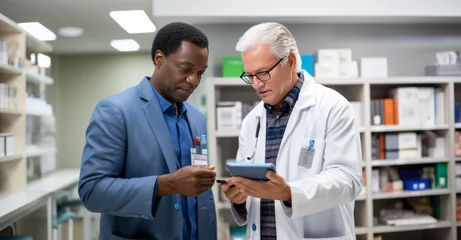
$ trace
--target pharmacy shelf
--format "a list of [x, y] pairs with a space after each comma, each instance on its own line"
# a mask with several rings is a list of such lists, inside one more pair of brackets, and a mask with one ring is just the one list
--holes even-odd
[[57, 148], [45, 147], [31, 146], [27, 146], [26, 151], [27, 158], [28, 157], [37, 157], [46, 155], [55, 154], [57, 150], [55, 149]]
[[409, 231], [415, 231], [431, 229], [448, 228], [452, 225], [451, 221], [439, 221], [439, 222], [431, 224], [423, 224], [404, 226], [394, 226], [380, 225], [373, 227], [373, 233], [377, 234], [382, 233], [404, 232]]
[[0, 75], [19, 75], [23, 73], [24, 72], [20, 69], [6, 64], [0, 63]]
[[9, 156], [6, 156], [0, 157], [0, 163], [5, 162], [13, 161], [18, 160], [20, 160], [24, 157], [21, 155], [13, 155]]
[[368, 230], [366, 227], [359, 227], [359, 226], [355, 228], [356, 235], [363, 235], [367, 234]]
[[26, 32], [26, 44], [27, 48], [30, 52], [39, 53], [47, 53], [52, 52], [52, 46], [46, 42], [42, 41], [41, 41], [33, 36]]
[[371, 128], [371, 132], [377, 132], [375, 133], [382, 132], [399, 132], [408, 131], [406, 132], [415, 131], [419, 131], [438, 130], [448, 130], [449, 126], [446, 124], [442, 125], [436, 126], [438, 125], [430, 126], [397, 126], [399, 125], [391, 126], [386, 125], [372, 126]]
[[431, 190], [410, 191], [391, 192], [387, 193], [377, 193], [373, 194], [373, 199], [377, 200], [380, 199], [391, 199], [402, 198], [419, 197], [428, 196], [445, 195], [450, 194], [452, 191], [449, 189], [429, 189]]
[[31, 72], [26, 72], [26, 78], [28, 83], [39, 84], [52, 85], [54, 82], [53, 78], [35, 73]]
[[370, 164], [374, 167], [387, 166], [391, 166], [408, 165], [425, 164], [444, 163], [449, 162], [449, 159], [445, 158], [440, 159], [436, 158], [420, 158], [416, 159], [398, 159], [396, 160], [392, 159], [376, 160], [372, 160]]
[[231, 131], [216, 131], [216, 137], [221, 138], [240, 137], [239, 136], [239, 131], [235, 131], [229, 130]]
[[0, 108], [0, 114], [9, 115], [21, 115], [24, 113], [20, 110], [18, 109], [16, 109]]
[[457, 222], [457, 226], [460, 227], [461, 227], [461, 222]]
[[[439, 240], [452, 239], [457, 239], [456, 227], [456, 216], [447, 212], [456, 212], [456, 195], [458, 191], [455, 187], [454, 180], [455, 161], [461, 161], [461, 157], [454, 157], [452, 144], [446, 143], [446, 156], [442, 158], [396, 159], [377, 160], [372, 158], [372, 153], [370, 149], [373, 134], [377, 133], [434, 131], [438, 134], [445, 136], [446, 142], [454, 138], [454, 129], [461, 129], [461, 123], [446, 122], [446, 124], [430, 126], [391, 126], [387, 125], [379, 126], [371, 125], [370, 101], [375, 95], [379, 95], [382, 87], [383, 93], [388, 89], [396, 87], [420, 86], [427, 87], [441, 87], [445, 94], [445, 121], [452, 121], [452, 109], [454, 109], [455, 92], [454, 83], [461, 83], [461, 77], [408, 76], [408, 77], [368, 78], [338, 79], [319, 79], [315, 81], [336, 90], [351, 101], [362, 101], [362, 119], [363, 127], [359, 128], [362, 143], [363, 157], [362, 165], [365, 172], [366, 189], [367, 194], [358, 196], [356, 200], [355, 216], [359, 218], [361, 225], [356, 228], [356, 233], [364, 239], [373, 240], [374, 234], [426, 230], [445, 228], [450, 229], [447, 237]], [[238, 131], [216, 131], [216, 101], [229, 101], [243, 99], [248, 100], [255, 99], [254, 93], [251, 86], [245, 83], [239, 78], [226, 78], [214, 77], [206, 79], [207, 89], [207, 111], [208, 141], [210, 152], [210, 163], [217, 166], [218, 175], [222, 175], [221, 170], [225, 170], [225, 159], [236, 157], [234, 151], [238, 146], [229, 146], [233, 142], [223, 138], [238, 137]], [[372, 193], [372, 170], [379, 167], [433, 164], [448, 163], [448, 189], [432, 189], [421, 191], [408, 191], [377, 193]], [[397, 227], [380, 225], [373, 227], [374, 221], [374, 213], [379, 212], [383, 204], [394, 202], [403, 199], [417, 197], [428, 197], [430, 196], [442, 196], [444, 204], [442, 216], [444, 220], [434, 224], [418, 225]], [[230, 204], [226, 202], [219, 202], [219, 188], [214, 186], [213, 190], [218, 209], [229, 209]], [[219, 218], [225, 221], [225, 216], [221, 217], [221, 213], [217, 213]], [[243, 94], [253, 94], [252, 96], [243, 96]], [[237, 86], [249, 88], [243, 90]], [[235, 99], [231, 98], [235, 95]]]

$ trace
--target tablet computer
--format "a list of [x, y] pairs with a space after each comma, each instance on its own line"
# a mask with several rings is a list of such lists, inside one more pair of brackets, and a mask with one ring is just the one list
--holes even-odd
[[227, 167], [230, 173], [235, 177], [242, 177], [254, 180], [261, 180], [265, 181], [269, 180], [266, 176], [267, 171], [270, 170], [276, 172], [276, 170], [274, 164], [270, 163], [236, 163], [232, 162], [234, 163], [229, 163], [228, 162]]

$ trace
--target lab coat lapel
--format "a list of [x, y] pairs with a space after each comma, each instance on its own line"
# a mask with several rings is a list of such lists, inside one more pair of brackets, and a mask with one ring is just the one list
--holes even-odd
[[168, 168], [170, 172], [175, 172], [177, 169], [175, 156], [172, 142], [169, 140], [170, 136], [167, 125], [165, 120], [159, 103], [153, 91], [149, 81], [143, 79], [137, 86], [139, 95], [143, 100], [148, 101], [144, 104], [143, 108], [152, 131], [158, 142], [165, 158]]
[[[266, 126], [267, 112], [263, 105], [262, 101], [258, 106], [259, 108], [256, 112], [256, 116], [260, 118], [260, 129], [259, 136], [257, 140], [257, 146], [255, 154], [254, 161], [256, 163], [265, 163], [266, 147]], [[254, 138], [254, 134], [255, 133], [258, 119], [256, 117], [254, 126], [254, 132], [251, 133]]]
[[[298, 124], [302, 116], [302, 112], [315, 104], [316, 98], [316, 84], [314, 79], [304, 70], [304, 82], [295, 105], [292, 111], [282, 140], [280, 149], [282, 149], [288, 138], [292, 133]], [[314, 121], [314, 119], [311, 120]]]

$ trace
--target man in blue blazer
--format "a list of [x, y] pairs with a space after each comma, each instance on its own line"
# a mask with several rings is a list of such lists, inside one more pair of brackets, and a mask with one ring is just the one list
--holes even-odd
[[192, 166], [191, 161], [191, 150], [194, 146], [194, 139], [206, 134], [205, 120], [203, 114], [189, 104], [185, 102], [199, 84], [208, 62], [208, 39], [198, 28], [182, 23], [171, 23], [159, 30], [154, 39], [151, 52], [155, 70], [151, 77], [146, 77], [136, 86], [104, 99], [97, 104], [86, 132], [86, 142], [83, 152], [79, 185], [79, 194], [86, 208], [91, 211], [101, 213], [100, 232], [100, 240], [137, 239], [154, 239], [213, 240], [217, 239], [216, 212], [211, 188], [215, 181], [216, 174], [213, 166]]

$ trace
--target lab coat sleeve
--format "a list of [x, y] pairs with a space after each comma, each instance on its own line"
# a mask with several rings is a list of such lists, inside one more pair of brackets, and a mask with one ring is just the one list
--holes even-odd
[[[245, 205], [246, 206], [238, 205], [231, 203], [231, 212], [234, 218], [234, 219], [239, 226], [244, 226], [247, 222], [248, 216], [251, 200], [249, 196], [248, 198]], [[236, 157], [236, 161], [239, 162], [243, 162], [245, 159], [244, 152], [244, 136], [247, 136], [246, 132], [248, 131], [246, 125], [246, 121], [244, 120], [242, 124], [242, 129], [239, 138], [239, 146]]]
[[142, 217], [146, 219], [153, 219], [155, 214], [155, 190], [157, 176], [152, 176], [126, 179], [121, 177], [123, 173], [124, 169], [126, 153], [127, 137], [126, 129], [123, 112], [118, 107], [106, 100], [104, 100], [98, 103], [90, 120], [86, 133], [86, 143], [83, 151], [79, 184], [78, 189], [79, 195], [85, 207], [90, 211], [124, 217]]
[[353, 201], [360, 192], [362, 187], [361, 178], [361, 150], [360, 137], [357, 130], [353, 112], [349, 103], [334, 106], [328, 116], [325, 138], [324, 153], [324, 166], [322, 171], [317, 175], [288, 183], [291, 189], [292, 199], [292, 207], [290, 208], [281, 203], [285, 213], [288, 217], [293, 218], [299, 217], [333, 208]]

